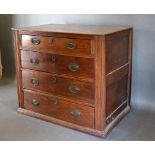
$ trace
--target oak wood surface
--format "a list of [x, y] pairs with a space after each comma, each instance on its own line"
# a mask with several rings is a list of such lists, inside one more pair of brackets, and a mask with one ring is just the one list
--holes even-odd
[[129, 40], [129, 31], [125, 31], [121, 32], [109, 35], [106, 38], [106, 72], [107, 74], [118, 68], [127, 63], [128, 63], [128, 56]]
[[19, 48], [20, 40], [19, 35], [19, 31], [17, 30], [15, 31], [13, 31], [14, 45], [15, 52], [16, 64], [16, 71], [17, 85], [18, 97], [19, 107], [23, 107], [23, 98], [22, 83], [22, 76], [20, 68], [21, 68], [21, 57]]
[[[47, 73], [30, 70], [23, 70], [22, 73], [22, 78], [23, 88], [29, 89], [32, 90], [38, 90], [54, 94], [58, 94], [65, 97], [76, 100], [74, 101], [83, 101], [87, 102], [91, 104], [94, 104], [94, 84], [87, 82], [78, 81], [78, 79], [76, 80], [71, 80], [68, 78], [64, 78], [50, 74]], [[72, 86], [76, 87], [80, 89], [80, 92], [76, 93], [74, 93], [70, 92], [69, 87], [70, 87]], [[36, 85], [34, 86], [31, 82], [32, 79], [38, 80], [38, 85]]]
[[99, 26], [95, 25], [79, 25], [75, 24], [77, 25], [69, 24], [49, 24], [47, 25], [32, 26], [30, 27], [18, 28], [18, 30], [31, 31], [31, 32], [35, 31], [48, 32], [52, 32], [65, 33], [82, 34], [99, 35], [105, 35], [113, 33], [120, 31], [127, 30], [125, 29], [130, 29], [130, 27], [128, 26], [117, 26], [103, 25]]
[[[19, 107], [19, 111], [25, 114], [56, 123], [96, 135], [104, 135], [109, 132], [120, 119], [129, 111], [129, 107], [131, 87], [131, 78], [132, 40], [132, 28], [124, 26], [122, 27], [101, 26], [67, 25], [46, 25], [17, 29], [13, 29], [16, 48], [17, 75], [18, 83]], [[72, 108], [78, 109], [82, 112], [83, 116], [75, 121], [70, 116]], [[68, 70], [68, 63], [78, 64], [81, 68], [77, 71], [72, 71]], [[52, 56], [56, 56], [57, 60], [52, 64], [49, 59]], [[55, 105], [50, 103], [54, 100], [59, 100], [59, 104]], [[38, 39], [34, 42], [39, 45], [32, 44], [32, 40]], [[69, 42], [71, 42], [69, 48], [67, 47]], [[39, 106], [35, 105], [39, 101]], [[25, 96], [22, 95], [24, 90]], [[71, 46], [74, 49], [69, 49]]]
[[131, 93], [131, 89], [132, 75], [132, 47], [133, 33], [133, 29], [131, 29], [129, 35], [129, 42], [128, 57], [129, 66], [128, 77], [128, 82], [127, 95], [128, 99], [127, 100], [129, 101], [127, 102], [130, 107]]
[[106, 66], [105, 57], [105, 37], [103, 36], [97, 36], [95, 39], [95, 46], [94, 44], [95, 50], [94, 48], [95, 52], [95, 128], [98, 130], [104, 130], [106, 123], [106, 89], [106, 79], [105, 74], [106, 76], [105, 64]]
[[[57, 98], [53, 97], [50, 97], [46, 95], [42, 95], [38, 93], [34, 92], [28, 93], [30, 92], [24, 92], [24, 108], [28, 109], [29, 110], [49, 116], [53, 117], [70, 122], [84, 126], [92, 128], [94, 128], [94, 108], [89, 107], [81, 105], [74, 103], [69, 102], [65, 100], [61, 100]], [[71, 114], [73, 111], [77, 111], [81, 113], [80, 114], [79, 116], [75, 116]], [[34, 100], [39, 104], [37, 105], [33, 105], [32, 102]]]
[[[109, 34], [106, 38], [106, 71], [107, 75], [106, 76], [106, 93], [107, 91], [106, 100], [107, 98], [106, 105], [106, 116], [108, 119], [108, 123], [114, 119], [119, 113], [119, 112], [112, 116], [112, 113], [117, 109], [126, 101], [127, 104], [128, 102], [128, 84], [130, 77], [129, 78], [130, 70], [130, 66], [131, 62], [129, 57], [130, 57], [129, 53], [132, 51], [129, 51], [130, 47], [130, 34], [131, 30], [127, 30], [125, 31], [120, 32], [110, 35]], [[125, 105], [121, 107], [121, 110], [126, 107]]]
[[114, 110], [118, 107], [126, 100], [127, 100], [127, 83], [128, 77], [127, 75], [122, 78], [123, 79], [117, 80], [113, 83], [107, 86], [107, 93], [106, 97], [107, 99], [106, 112], [106, 116], [110, 115]]
[[[70, 56], [64, 56], [53, 54], [48, 54], [39, 52], [25, 51], [21, 51], [21, 60], [22, 68], [31, 69], [40, 71], [47, 72], [60, 75], [72, 76], [78, 78], [80, 77], [85, 78], [89, 81], [93, 81], [94, 79], [94, 60], [91, 58], [82, 58]], [[75, 64], [79, 66], [79, 69], [75, 71], [73, 71], [68, 67], [72, 65]], [[33, 61], [36, 61], [36, 63], [33, 63]]]
[[[43, 49], [41, 48], [48, 49], [58, 49], [67, 50], [71, 52], [75, 52], [77, 48], [78, 49], [82, 49], [89, 53], [90, 52], [91, 44], [91, 40], [81, 39], [69, 38], [65, 38], [65, 34], [63, 38], [45, 36], [41, 36], [35, 35], [37, 36], [27, 35], [22, 35], [21, 38], [21, 46], [24, 47], [39, 48]], [[68, 43], [75, 43], [75, 48], [73, 49], [68, 48]], [[35, 45], [32, 41], [34, 39], [35, 39], [39, 40], [39, 44]]]

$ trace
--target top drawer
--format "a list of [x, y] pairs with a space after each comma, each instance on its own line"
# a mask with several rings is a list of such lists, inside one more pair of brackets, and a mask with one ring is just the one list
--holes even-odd
[[60, 52], [66, 54], [64, 53], [68, 54], [91, 55], [91, 39], [81, 39], [73, 38], [73, 39], [65, 37], [58, 37], [42, 36], [22, 35], [21, 38], [21, 48], [23, 48], [38, 50], [54, 50], [58, 53]]

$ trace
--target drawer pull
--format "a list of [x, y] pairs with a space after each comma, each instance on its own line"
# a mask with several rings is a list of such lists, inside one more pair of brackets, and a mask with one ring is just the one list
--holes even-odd
[[39, 84], [39, 80], [33, 78], [33, 79], [30, 80], [31, 84], [33, 84], [33, 86], [38, 86]]
[[52, 99], [52, 104], [56, 105], [60, 102], [56, 99], [54, 99], [53, 101]]
[[39, 106], [39, 103], [36, 99], [32, 99], [32, 104], [37, 106], [38, 104]]
[[56, 62], [57, 59], [56, 56], [52, 55], [54, 56], [51, 56], [51, 60], [52, 62]]
[[76, 43], [71, 41], [67, 43], [66, 47], [69, 49], [75, 49], [76, 47]]
[[52, 83], [56, 83], [57, 81], [57, 77], [53, 77], [55, 76], [51, 77], [51, 79]]
[[78, 71], [80, 68], [78, 64], [69, 64], [68, 67], [69, 70], [75, 72], [73, 71]]
[[79, 88], [74, 86], [71, 86], [68, 88], [71, 93], [76, 94], [80, 92], [80, 89]]
[[79, 117], [81, 114], [82, 113], [78, 110], [73, 110], [72, 112], [71, 110], [71, 115], [75, 117]]
[[32, 38], [31, 42], [35, 45], [39, 45], [40, 43], [40, 39], [38, 38]]
[[56, 38], [52, 37], [50, 43], [51, 41], [52, 46], [54, 46], [55, 39]]
[[39, 64], [39, 59], [37, 59], [31, 58], [30, 60], [30, 64], [31, 62], [34, 66], [35, 65]]

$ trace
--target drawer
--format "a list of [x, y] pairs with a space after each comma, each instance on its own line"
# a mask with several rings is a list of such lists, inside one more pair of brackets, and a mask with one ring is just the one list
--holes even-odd
[[94, 76], [94, 59], [92, 58], [84, 58], [68, 56], [57, 55], [44, 53], [28, 51], [21, 51], [21, 63], [23, 68], [32, 69], [40, 71], [51, 72], [49, 73], [57, 74], [62, 75], [60, 74], [67, 75], [78, 77], [82, 77], [87, 79], [88, 80], [93, 80]]
[[63, 53], [62, 51], [67, 54], [79, 54], [90, 55], [91, 53], [91, 40], [89, 39], [80, 39], [72, 38], [74, 39], [66, 38], [60, 38], [44, 36], [36, 36], [26, 35], [22, 35], [21, 38], [21, 47], [24, 48], [37, 49], [50, 49], [57, 50], [58, 53]]
[[49, 93], [62, 96], [73, 100], [76, 102], [80, 101], [82, 102], [86, 102], [89, 104], [93, 104], [94, 102], [94, 83], [79, 81], [80, 80], [71, 79], [53, 75], [48, 73], [41, 72], [30, 70], [23, 70], [22, 73], [22, 77], [23, 87], [27, 89], [43, 91]]
[[89, 107], [85, 106], [70, 102], [65, 100], [59, 99], [53, 96], [44, 95], [39, 93], [31, 92], [24, 92], [24, 108], [41, 114], [53, 117], [66, 121], [80, 125], [92, 128], [94, 128], [94, 108]]

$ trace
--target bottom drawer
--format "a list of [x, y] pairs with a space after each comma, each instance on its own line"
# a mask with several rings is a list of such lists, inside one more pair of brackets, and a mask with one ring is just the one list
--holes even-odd
[[77, 124], [83, 126], [87, 127], [94, 128], [94, 108], [70, 102], [66, 100], [63, 100], [53, 96], [49, 96], [47, 95], [34, 92], [24, 92], [24, 108], [41, 114], [53, 117], [69, 122]]

